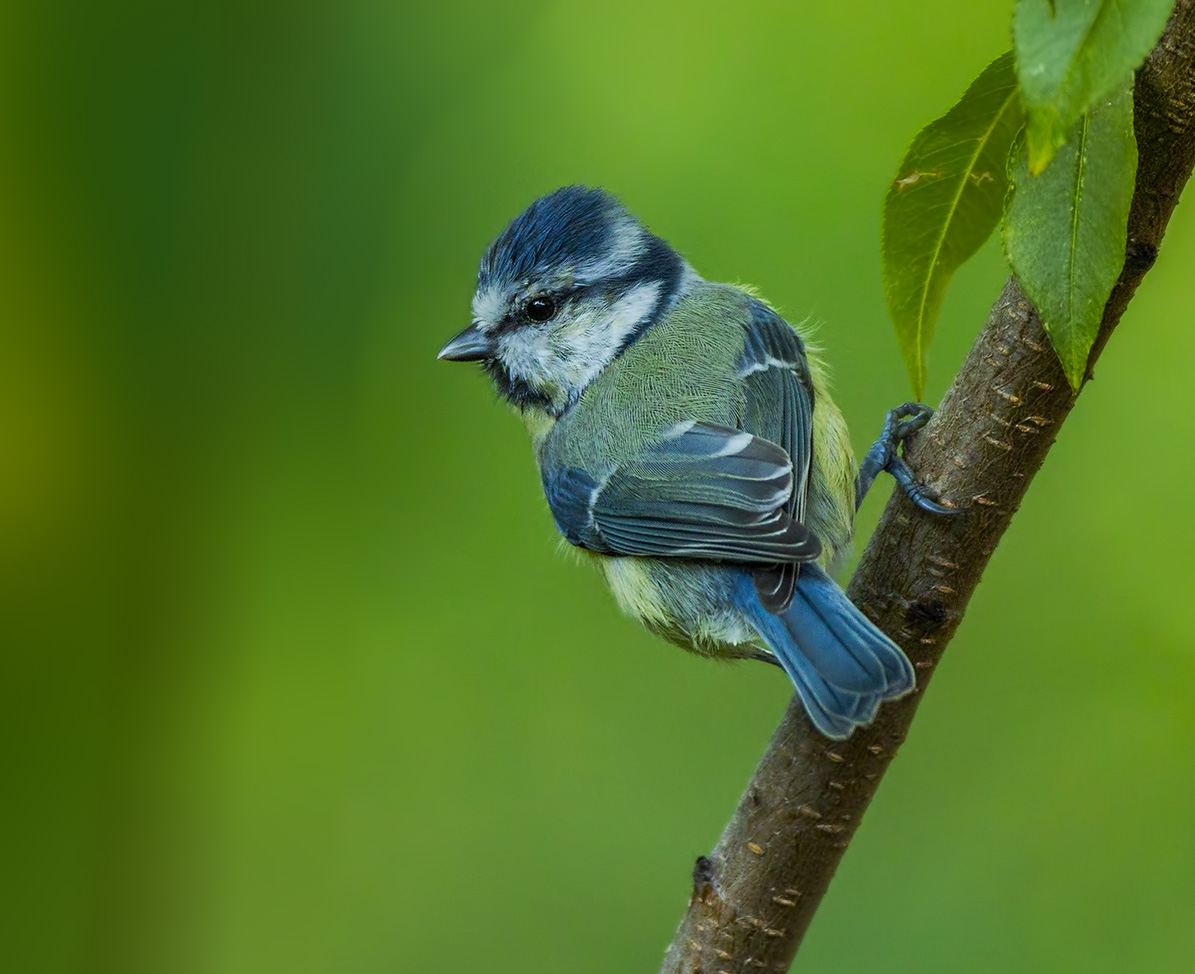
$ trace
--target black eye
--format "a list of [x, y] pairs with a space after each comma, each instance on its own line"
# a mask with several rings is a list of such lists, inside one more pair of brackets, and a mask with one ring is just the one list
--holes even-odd
[[535, 322], [546, 322], [554, 316], [557, 310], [555, 302], [551, 299], [546, 297], [538, 297], [529, 301], [524, 309], [528, 318]]

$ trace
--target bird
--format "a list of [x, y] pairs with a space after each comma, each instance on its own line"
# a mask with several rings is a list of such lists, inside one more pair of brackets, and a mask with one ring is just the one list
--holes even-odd
[[597, 564], [621, 609], [656, 634], [704, 657], [770, 661], [785, 670], [817, 732], [838, 741], [873, 721], [881, 704], [913, 692], [916, 672], [907, 655], [853, 604], [832, 577], [849, 550], [856, 508], [881, 469], [892, 473], [914, 502], [932, 513], [955, 513], [914, 477], [898, 446], [929, 419], [929, 407], [909, 402], [889, 412], [880, 437], [857, 468], [843, 415], [830, 397], [826, 368], [813, 344], [749, 287], [708, 281], [606, 190], [573, 184], [536, 199], [493, 240], [480, 260], [471, 323], [438, 352], [441, 360], [478, 363], [526, 424], [549, 509], [560, 534]]

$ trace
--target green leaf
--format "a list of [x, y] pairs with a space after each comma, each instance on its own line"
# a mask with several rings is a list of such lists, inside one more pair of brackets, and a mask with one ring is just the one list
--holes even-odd
[[1039, 176], [1030, 176], [1026, 146], [1020, 146], [1012, 163], [1013, 192], [1004, 225], [1004, 246], [1013, 271], [1038, 312], [1072, 387], [1077, 391], [1084, 379], [1089, 352], [1098, 332], [1104, 308], [1124, 263], [1128, 215], [1135, 181], [1137, 154], [1132, 115], [1132, 75], [1106, 103], [1082, 117], [1050, 167]]
[[1030, 173], [1041, 173], [1074, 129], [1079, 117], [1112, 94], [1127, 74], [1139, 66], [1160, 37], [1176, 0], [1018, 0], [1014, 14], [1013, 35], [1018, 77], [1027, 114], [1026, 125]]
[[1007, 188], [1007, 158], [1012, 140], [1023, 123], [1011, 52], [998, 58], [973, 82], [956, 105], [917, 135], [903, 160], [884, 201], [881, 248], [883, 282], [889, 311], [916, 398], [922, 398], [926, 381], [925, 350], [931, 338], [947, 286], [954, 272], [983, 244], [999, 221]]

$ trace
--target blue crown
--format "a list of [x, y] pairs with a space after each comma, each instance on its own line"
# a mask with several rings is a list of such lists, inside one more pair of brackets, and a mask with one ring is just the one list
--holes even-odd
[[479, 286], [497, 281], [505, 284], [538, 276], [548, 269], [568, 266], [607, 252], [612, 248], [615, 224], [630, 216], [621, 203], [604, 190], [577, 185], [562, 188], [535, 201], [498, 236], [487, 250], [481, 261], [478, 277]]

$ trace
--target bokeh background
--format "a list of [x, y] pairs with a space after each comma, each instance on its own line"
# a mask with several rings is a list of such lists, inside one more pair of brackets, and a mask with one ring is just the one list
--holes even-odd
[[[909, 139], [1007, 45], [1010, 1], [846, 4], [519, 0], [510, 3], [52, 2], [0, 5], [0, 810], [4, 847], [0, 932], [7, 971], [141, 974], [654, 971], [685, 902], [692, 859], [712, 846], [789, 697], [785, 679], [769, 667], [710, 665], [663, 644], [620, 617], [596, 575], [560, 553], [521, 427], [473, 368], [435, 362], [440, 344], [467, 323], [476, 261], [487, 241], [535, 195], [576, 180], [609, 186], [710, 278], [753, 282], [791, 317], [818, 319], [858, 451], [909, 389], [882, 302], [877, 253], [879, 202]], [[1181, 205], [1159, 258], [1000, 550], [796, 962], [795, 971], [1188, 971], [1195, 909], [1195, 617], [1190, 504], [1195, 214]], [[931, 402], [943, 391], [1006, 274], [994, 243], [957, 276], [931, 354]], [[889, 490], [885, 483], [862, 512], [865, 539]]]

